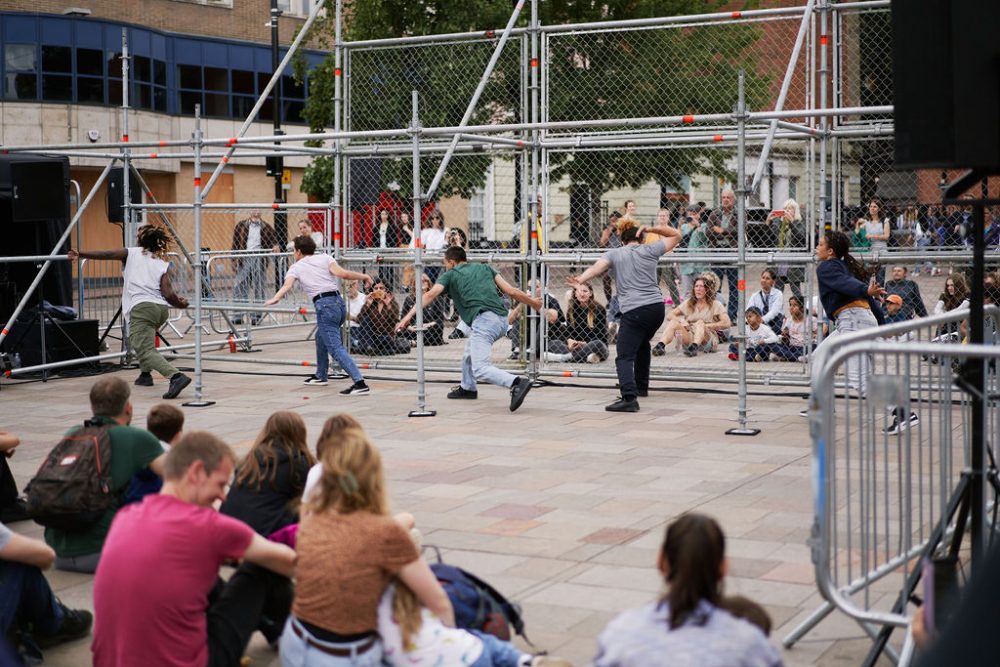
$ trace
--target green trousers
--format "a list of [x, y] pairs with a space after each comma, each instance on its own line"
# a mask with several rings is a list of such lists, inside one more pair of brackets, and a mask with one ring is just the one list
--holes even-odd
[[178, 369], [173, 366], [160, 354], [155, 345], [156, 333], [168, 318], [169, 310], [165, 305], [146, 302], [141, 302], [132, 307], [129, 317], [129, 341], [132, 351], [137, 357], [141, 372], [156, 371], [167, 379], [178, 373]]

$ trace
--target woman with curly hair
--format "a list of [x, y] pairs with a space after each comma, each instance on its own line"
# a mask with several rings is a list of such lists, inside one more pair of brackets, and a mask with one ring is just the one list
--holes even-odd
[[[680, 231], [670, 226], [648, 228], [639, 226], [635, 220], [625, 217], [618, 220], [618, 233], [623, 245], [605, 252], [602, 258], [580, 275], [569, 278], [569, 283], [574, 287], [606, 272], [610, 269], [615, 279], [621, 313], [621, 321], [617, 343], [616, 369], [622, 396], [605, 408], [609, 411], [622, 412], [636, 412], [640, 409], [637, 398], [648, 394], [651, 353], [649, 343], [664, 320], [663, 295], [659, 288], [657, 270], [660, 257], [674, 248], [680, 240]], [[653, 233], [665, 238], [651, 244], [641, 244], [643, 233]]]
[[168, 273], [170, 266], [165, 257], [172, 244], [167, 232], [159, 226], [149, 225], [139, 228], [138, 247], [88, 251], [70, 249], [66, 254], [71, 262], [78, 258], [120, 260], [123, 265], [124, 288], [122, 298], [122, 319], [128, 322], [130, 348], [136, 354], [141, 373], [134, 383], [139, 386], [153, 386], [152, 370], [171, 380], [163, 399], [174, 399], [191, 382], [191, 378], [181, 373], [158, 352], [155, 342], [158, 331], [168, 318], [170, 305], [176, 308], [188, 308], [188, 300], [175, 293]]
[[710, 352], [717, 349], [720, 332], [727, 332], [732, 324], [725, 307], [716, 297], [717, 284], [713, 279], [715, 274], [704, 274], [695, 280], [691, 295], [681, 304], [669, 313], [669, 321], [660, 341], [656, 345], [652, 352], [657, 357], [665, 354], [667, 344], [673, 341], [677, 350], [683, 349], [686, 356], [695, 357], [699, 350]]

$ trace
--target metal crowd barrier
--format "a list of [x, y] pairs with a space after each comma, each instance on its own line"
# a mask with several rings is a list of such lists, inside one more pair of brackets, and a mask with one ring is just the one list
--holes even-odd
[[[954, 528], [955, 492], [970, 462], [972, 423], [970, 396], [959, 387], [965, 362], [984, 363], [987, 381], [986, 438], [990, 461], [1000, 434], [998, 377], [1000, 308], [987, 305], [985, 345], [962, 344], [968, 309], [836, 337], [817, 350], [813, 372], [810, 428], [813, 446], [815, 520], [810, 541], [818, 589], [826, 602], [783, 639], [789, 648], [835, 609], [856, 620], [875, 643], [871, 660], [883, 649], [898, 664], [907, 664], [913, 651], [908, 633], [901, 652], [885, 642], [892, 628], [908, 628], [907, 602], [922, 558], [939, 546]], [[890, 431], [894, 420], [908, 424], [900, 433]], [[997, 488], [987, 502], [995, 506]]]

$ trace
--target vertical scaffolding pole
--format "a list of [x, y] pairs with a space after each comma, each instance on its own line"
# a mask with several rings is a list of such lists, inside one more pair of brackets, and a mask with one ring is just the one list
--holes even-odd
[[436, 415], [436, 411], [429, 409], [426, 404], [426, 396], [424, 358], [424, 323], [422, 279], [423, 273], [423, 249], [419, 239], [422, 197], [420, 175], [420, 145], [419, 94], [417, 90], [412, 90], [411, 95], [412, 114], [410, 130], [412, 135], [412, 202], [413, 228], [415, 236], [414, 249], [414, 272], [415, 318], [417, 366], [417, 407], [408, 413], [408, 417], [430, 417]]
[[[122, 107], [121, 111], [122, 125], [122, 142], [127, 145], [122, 146], [122, 185], [124, 225], [124, 246], [131, 247], [137, 245], [137, 227], [133, 218], [130, 189], [131, 152], [127, 144], [129, 140], [129, 79], [130, 71], [129, 62], [130, 58], [128, 42], [127, 28], [122, 27]], [[123, 341], [127, 340], [127, 336], [123, 336]]]
[[748, 194], [746, 172], [746, 127], [747, 113], [745, 97], [745, 70], [740, 70], [738, 78], [738, 98], [736, 114], [738, 132], [737, 137], [737, 187], [736, 191], [738, 254], [737, 268], [738, 272], [738, 318], [737, 329], [739, 386], [738, 391], [738, 414], [739, 426], [726, 431], [727, 435], [753, 436], [759, 434], [760, 429], [747, 427], [746, 328], [744, 313], [746, 309], [746, 198]]
[[[334, 75], [334, 132], [340, 132], [342, 128], [343, 91], [342, 62], [343, 55], [342, 32], [342, 22], [343, 0], [337, 0], [335, 12]], [[342, 150], [343, 140], [339, 138], [334, 140], [333, 199], [333, 249], [334, 257], [339, 260], [341, 253], [342, 224], [343, 216], [342, 193], [342, 165], [343, 161]], [[330, 243], [330, 230], [326, 229], [328, 246]]]
[[[528, 292], [532, 294], [532, 287], [537, 285], [538, 295], [543, 301], [543, 314], [545, 286], [541, 282], [538, 269], [539, 231], [539, 209], [538, 204], [540, 171], [539, 167], [540, 131], [534, 128], [531, 132], [530, 177], [527, 206], [528, 234], [528, 261], [529, 275]], [[538, 0], [531, 0], [530, 24], [529, 28], [530, 40], [530, 119], [532, 123], [539, 123], [539, 28]], [[532, 381], [538, 377], [538, 362], [542, 357], [540, 327], [541, 314], [530, 308], [526, 308], [527, 320], [529, 328], [528, 334], [529, 348], [532, 352], [528, 359], [528, 376]]]
[[193, 208], [194, 214], [195, 266], [195, 311], [194, 324], [195, 346], [194, 350], [195, 366], [195, 400], [182, 404], [187, 407], [208, 407], [216, 402], [203, 399], [202, 335], [203, 330], [202, 325], [203, 307], [202, 281], [204, 269], [202, 255], [202, 214], [203, 194], [201, 186], [201, 154], [203, 137], [201, 126], [201, 105], [195, 104], [195, 128], [193, 133], [194, 153], [194, 199]]

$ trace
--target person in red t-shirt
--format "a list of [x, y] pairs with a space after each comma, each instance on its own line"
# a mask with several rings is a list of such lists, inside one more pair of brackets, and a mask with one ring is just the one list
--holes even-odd
[[[94, 583], [95, 624], [92, 651], [96, 667], [120, 667], [142, 664], [183, 667], [237, 665], [254, 630], [264, 621], [272, 619], [280, 629], [292, 601], [289, 579], [293, 574], [296, 555], [290, 547], [265, 540], [245, 524], [214, 511], [213, 504], [224, 499], [233, 472], [235, 457], [228, 445], [207, 432], [194, 431], [185, 435], [166, 457], [163, 490], [119, 511], [108, 534]], [[218, 579], [219, 568], [225, 561], [244, 560], [225, 586]]]

